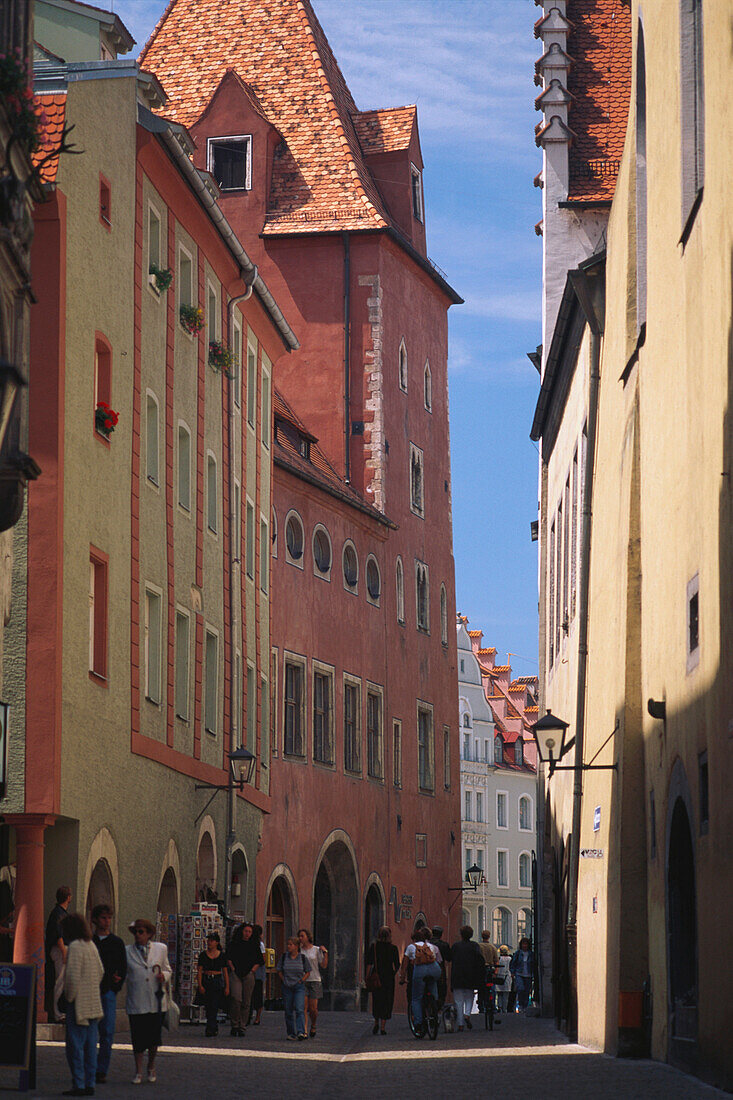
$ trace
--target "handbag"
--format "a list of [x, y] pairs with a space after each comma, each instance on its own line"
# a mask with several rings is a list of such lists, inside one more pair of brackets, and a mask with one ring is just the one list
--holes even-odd
[[180, 1021], [180, 1009], [169, 994], [168, 1007], [164, 1013], [162, 1022], [164, 1027], [170, 1032], [177, 1031]]
[[367, 991], [373, 993], [381, 989], [382, 985], [378, 972], [375, 967], [372, 967], [369, 972], [366, 978], [365, 985]]

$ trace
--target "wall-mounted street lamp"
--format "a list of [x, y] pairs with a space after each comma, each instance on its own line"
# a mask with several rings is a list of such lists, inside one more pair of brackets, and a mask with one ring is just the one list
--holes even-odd
[[225, 840], [225, 865], [224, 914], [225, 925], [229, 918], [230, 894], [237, 896], [241, 891], [241, 886], [236, 895], [230, 880], [232, 850], [235, 839], [234, 824], [234, 793], [237, 788], [243, 793], [246, 784], [250, 783], [253, 777], [256, 761], [255, 755], [245, 747], [241, 746], [228, 753], [230, 767], [230, 777], [228, 783], [224, 784], [195, 783], [195, 790], [209, 790], [213, 792], [211, 797], [195, 819], [195, 825], [204, 814], [219, 791], [228, 791], [227, 814], [227, 832]]
[[[447, 888], [449, 892], [454, 892], [461, 894], [466, 891], [476, 892], [483, 879], [483, 869], [479, 867], [474, 863], [471, 867], [467, 869], [465, 874], [466, 882], [458, 888]], [[449, 912], [457, 899], [456, 897], [449, 908]]]
[[576, 765], [560, 765], [559, 761], [572, 749], [575, 743], [575, 737], [566, 742], [566, 733], [570, 725], [555, 715], [548, 709], [544, 717], [538, 720], [533, 727], [533, 735], [537, 746], [538, 756], [541, 763], [549, 764], [549, 778], [558, 770], [578, 771], [599, 770], [617, 770], [617, 764], [601, 765], [592, 763]]

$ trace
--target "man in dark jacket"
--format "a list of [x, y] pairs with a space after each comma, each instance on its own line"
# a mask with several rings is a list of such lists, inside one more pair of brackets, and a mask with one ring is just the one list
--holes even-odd
[[93, 941], [97, 948], [104, 968], [104, 974], [100, 987], [103, 1016], [99, 1023], [99, 1047], [97, 1063], [96, 1081], [103, 1084], [106, 1080], [110, 1062], [116, 1022], [116, 997], [125, 979], [127, 970], [127, 960], [125, 946], [123, 940], [111, 932], [113, 909], [109, 904], [98, 904], [92, 911], [91, 917], [94, 929]]
[[439, 949], [442, 960], [441, 964], [441, 977], [438, 981], [438, 1004], [441, 1009], [445, 1003], [447, 995], [447, 982], [448, 978], [447, 965], [451, 960], [452, 957], [450, 945], [442, 938], [443, 932], [442, 926], [434, 926], [431, 931], [430, 941]]
[[230, 1017], [232, 1025], [230, 1035], [235, 1036], [245, 1036], [244, 1024], [249, 1018], [250, 1005], [255, 981], [255, 970], [264, 963], [259, 939], [252, 936], [253, 926], [249, 922], [236, 928], [227, 953], [227, 961], [231, 974], [230, 978], [231, 994]]
[[46, 1005], [52, 1022], [62, 1022], [66, 1017], [59, 1007], [59, 999], [63, 991], [67, 945], [60, 926], [67, 915], [72, 893], [69, 886], [60, 886], [56, 892], [56, 904], [48, 917], [45, 934], [46, 972], [47, 1000]]
[[473, 1007], [474, 993], [483, 977], [484, 963], [478, 944], [472, 940], [473, 928], [467, 925], [460, 929], [460, 940], [453, 944], [451, 948], [452, 961], [451, 984], [457, 1011], [458, 1030], [462, 1032], [464, 1024], [468, 1029], [472, 1028], [470, 1017]]

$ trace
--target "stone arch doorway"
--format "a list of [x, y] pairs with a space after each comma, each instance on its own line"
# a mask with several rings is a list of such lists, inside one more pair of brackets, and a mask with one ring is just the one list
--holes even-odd
[[684, 799], [678, 795], [673, 806], [668, 835], [667, 876], [667, 931], [668, 951], [670, 1060], [686, 1068], [694, 1068], [697, 1045], [698, 1013], [696, 891], [695, 860], [689, 815]]
[[231, 865], [231, 896], [230, 911], [246, 914], [248, 881], [248, 872], [245, 854], [241, 848], [237, 848], [232, 852]]
[[384, 905], [383, 896], [376, 882], [372, 882], [366, 893], [364, 907], [364, 935], [363, 939], [364, 951], [368, 950], [370, 944], [376, 940], [379, 929], [384, 924]]
[[178, 884], [175, 872], [172, 867], [168, 867], [163, 876], [159, 889], [157, 903], [157, 912], [164, 916], [178, 913]]
[[322, 976], [324, 991], [324, 1007], [340, 1010], [352, 1010], [357, 1007], [359, 986], [359, 898], [356, 868], [350, 847], [341, 839], [335, 839], [323, 850], [316, 872], [313, 900], [313, 929], [315, 941], [326, 946], [329, 952], [329, 964]]
[[[290, 883], [284, 873], [279, 873], [272, 879], [267, 898], [265, 921], [265, 943], [267, 947], [274, 949], [276, 963], [285, 950], [286, 939], [295, 933], [296, 918], [293, 891]], [[267, 997], [272, 998], [276, 995], [280, 985], [279, 975], [268, 972], [266, 982]]]
[[200, 837], [196, 863], [196, 901], [210, 901], [210, 895], [215, 892], [216, 874], [216, 861], [213, 841], [210, 833], [206, 830]]
[[88, 888], [85, 907], [87, 920], [91, 920], [91, 914], [96, 905], [103, 904], [111, 905], [113, 912], [115, 908], [114, 885], [112, 873], [107, 860], [102, 858], [97, 861], [93, 868]]

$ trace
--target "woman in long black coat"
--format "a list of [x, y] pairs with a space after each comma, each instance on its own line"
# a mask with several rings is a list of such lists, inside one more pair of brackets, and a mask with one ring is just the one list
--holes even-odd
[[379, 929], [377, 938], [368, 949], [365, 961], [367, 978], [373, 970], [379, 978], [379, 988], [372, 989], [372, 1012], [374, 1019], [373, 1034], [386, 1034], [385, 1022], [391, 1018], [395, 991], [395, 976], [400, 966], [398, 949], [391, 941], [391, 931], [386, 925]]

